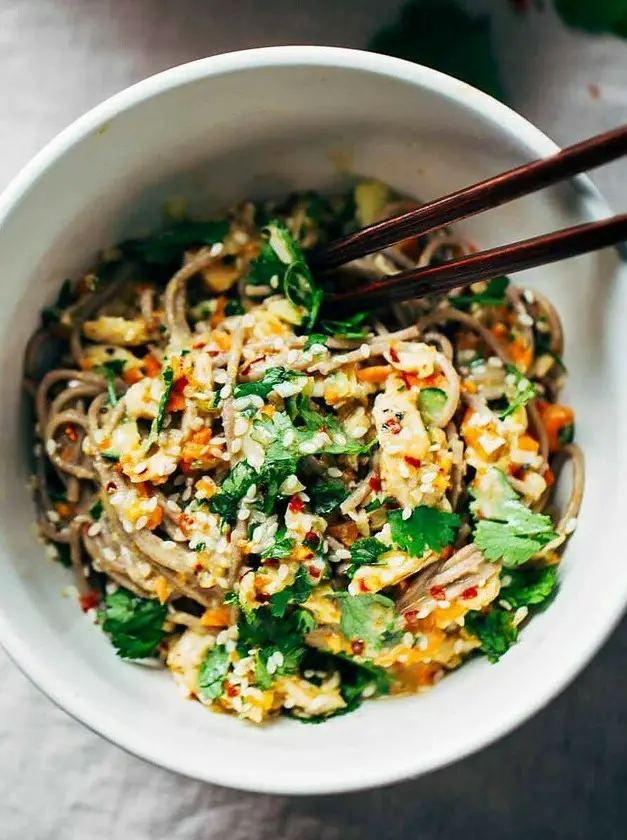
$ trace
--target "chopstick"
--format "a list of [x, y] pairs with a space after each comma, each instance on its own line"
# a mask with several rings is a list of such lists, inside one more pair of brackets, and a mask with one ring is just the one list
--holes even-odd
[[373, 283], [331, 296], [323, 304], [323, 308], [332, 307], [333, 315], [362, 310], [448, 291], [468, 283], [492, 278], [501, 274], [509, 274], [594, 251], [627, 240], [627, 213], [609, 219], [580, 225], [456, 259], [440, 265], [406, 271]]
[[550, 157], [534, 161], [453, 193], [398, 216], [378, 222], [363, 228], [352, 235], [311, 251], [308, 256], [308, 263], [314, 271], [326, 271], [350, 261], [414, 237], [425, 234], [452, 223], [503, 204], [588, 170], [610, 162], [627, 153], [627, 125], [591, 138], [569, 147]]

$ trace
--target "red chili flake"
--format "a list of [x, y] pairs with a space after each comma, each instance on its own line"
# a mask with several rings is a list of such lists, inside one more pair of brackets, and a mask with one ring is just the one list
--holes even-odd
[[199, 572], [204, 570], [204, 567], [202, 563], [198, 562], [194, 565], [194, 571]]
[[234, 697], [238, 695], [239, 691], [238, 687], [228, 682], [226, 682], [224, 688], [226, 695], [230, 697]]
[[263, 560], [263, 565], [268, 568], [278, 568], [280, 564], [279, 560], [274, 558], [268, 558]]
[[394, 347], [390, 347], [389, 350], [389, 354], [393, 362], [397, 363], [401, 362], [397, 352]]
[[368, 593], [369, 591], [365, 581], [363, 579], [359, 581], [359, 588], [361, 592]]
[[404, 618], [407, 626], [411, 628], [414, 628], [418, 626], [418, 610], [414, 610], [408, 612], [404, 614]]
[[203, 341], [198, 341], [196, 342], [192, 345], [193, 349], [201, 349], [206, 346], [207, 341], [201, 340]]
[[219, 351], [215, 350], [210, 350], [206, 352], [209, 356], [213, 358], [218, 356], [219, 355]]
[[265, 359], [265, 355], [261, 356], [253, 359], [247, 363], [241, 368], [240, 373], [241, 375], [245, 376], [249, 374], [251, 369], [253, 365], [259, 362], [263, 362]]
[[369, 485], [372, 490], [376, 492], [381, 491], [382, 487], [381, 479], [377, 476], [372, 476], [369, 480]]
[[322, 573], [322, 572], [319, 568], [315, 567], [307, 567], [307, 571], [311, 578], [315, 580], [319, 579], [321, 577]]
[[179, 516], [178, 521], [179, 526], [183, 532], [186, 536], [188, 535], [187, 531], [193, 527], [194, 521], [192, 517], [185, 513], [181, 513]]
[[429, 593], [434, 600], [438, 601], [442, 601], [446, 600], [446, 594], [443, 588], [438, 586], [434, 586], [430, 588]]
[[84, 595], [79, 596], [79, 603], [81, 608], [83, 612], [86, 612], [93, 608], [97, 607], [100, 602], [100, 595], [94, 591], [90, 591]]
[[412, 381], [410, 375], [404, 371], [401, 371], [401, 377], [403, 380], [405, 387], [405, 388], [409, 390], [412, 386]]
[[258, 593], [256, 596], [256, 601], [257, 601], [264, 604], [269, 602], [271, 597], [269, 594], [265, 593]]
[[319, 535], [312, 531], [308, 531], [305, 536], [305, 542], [310, 544], [313, 546], [317, 546], [320, 540]]
[[66, 426], [64, 430], [65, 435], [70, 441], [75, 442], [78, 440], [78, 435], [75, 429], [70, 426]]
[[399, 434], [402, 430], [402, 425], [396, 417], [392, 417], [383, 424], [383, 429], [393, 434]]
[[513, 463], [508, 466], [508, 471], [511, 476], [519, 479], [523, 477], [525, 471], [523, 466]]
[[174, 382], [172, 390], [178, 393], [182, 393], [185, 388], [188, 384], [188, 380], [186, 376], [181, 376]]
[[362, 654], [364, 650], [365, 646], [364, 642], [360, 640], [356, 640], [351, 642], [351, 649], [354, 655], [358, 656]]
[[411, 456], [406, 455], [405, 454], [404, 459], [409, 465], [413, 467], [418, 468], [421, 466], [421, 460], [413, 457]]
[[117, 490], [117, 486], [114, 481], [109, 481], [106, 486], [106, 490], [108, 494], [113, 494]]
[[476, 586], [471, 586], [464, 590], [461, 597], [466, 600], [468, 600], [476, 598], [478, 594], [478, 590]]
[[299, 512], [305, 509], [305, 502], [301, 497], [297, 495], [293, 495], [290, 500], [288, 507], [291, 512]]

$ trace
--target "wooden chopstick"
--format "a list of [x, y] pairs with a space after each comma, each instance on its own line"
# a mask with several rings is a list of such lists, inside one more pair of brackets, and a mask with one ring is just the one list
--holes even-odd
[[407, 239], [428, 233], [451, 223], [505, 203], [614, 160], [627, 153], [627, 125], [588, 139], [565, 149], [553, 156], [526, 164], [469, 187], [465, 188], [403, 214], [368, 226], [347, 237], [311, 251], [308, 255], [308, 263], [315, 271], [325, 271]]
[[333, 316], [379, 307], [393, 303], [445, 292], [468, 283], [488, 279], [503, 274], [508, 274], [594, 251], [627, 240], [627, 213], [600, 222], [588, 223], [452, 260], [444, 264], [406, 271], [365, 286], [361, 286], [329, 297], [323, 304], [323, 309], [333, 312]]

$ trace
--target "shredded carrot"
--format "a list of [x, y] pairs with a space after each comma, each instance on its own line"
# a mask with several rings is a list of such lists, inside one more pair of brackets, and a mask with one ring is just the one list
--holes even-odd
[[550, 451], [555, 453], [560, 447], [559, 434], [562, 429], [573, 424], [575, 418], [573, 409], [571, 407], [558, 404], [554, 404], [543, 401], [538, 401], [538, 409], [548, 437]]
[[555, 476], [551, 468], [547, 466], [543, 474], [543, 477], [548, 487], [552, 486], [555, 482]]
[[148, 353], [143, 359], [143, 365], [147, 376], [151, 378], [156, 378], [159, 374], [161, 369], [161, 365], [155, 357]]
[[356, 373], [358, 381], [373, 383], [379, 383], [384, 382], [393, 371], [394, 369], [392, 365], [375, 365], [358, 369]]
[[231, 609], [227, 606], [222, 605], [214, 608], [207, 608], [200, 618], [200, 625], [207, 627], [227, 627], [231, 622]]
[[265, 405], [260, 411], [260, 413], [266, 415], [264, 416], [272, 417], [276, 411], [276, 407], [272, 405]]
[[186, 407], [186, 400], [183, 394], [175, 391], [173, 391], [170, 396], [167, 404], [166, 409], [169, 412], [175, 412], [184, 411]]
[[527, 370], [532, 360], [532, 353], [531, 348], [520, 339], [517, 339], [509, 345], [509, 351], [513, 361], [516, 365], [524, 370]]
[[126, 384], [130, 385], [134, 384], [142, 379], [143, 375], [140, 369], [136, 367], [132, 367], [130, 368], [125, 368], [122, 375], [123, 380]]
[[539, 452], [539, 442], [530, 435], [526, 433], [519, 436], [517, 445], [520, 450], [529, 451], [535, 453]]
[[149, 530], [153, 530], [158, 527], [161, 523], [163, 518], [163, 509], [158, 505], [150, 514], [146, 526]]
[[462, 383], [461, 388], [465, 393], [473, 394], [477, 394], [477, 386], [474, 382], [466, 380]]
[[219, 349], [226, 352], [231, 349], [231, 336], [221, 331], [216, 330], [212, 334], [212, 338], [215, 343]]
[[65, 502], [58, 502], [54, 504], [54, 508], [59, 515], [64, 518], [69, 518], [72, 514], [73, 506]]
[[195, 490], [204, 498], [209, 499], [217, 492], [217, 488], [214, 482], [206, 476], [204, 476], [197, 481]]
[[304, 545], [297, 545], [293, 550], [291, 554], [291, 559], [300, 561], [310, 559], [314, 556], [314, 552], [311, 549]]
[[215, 308], [212, 314], [210, 322], [211, 327], [214, 328], [218, 326], [224, 319], [225, 315], [226, 297], [220, 295], [215, 302]]
[[172, 591], [172, 587], [164, 576], [158, 576], [155, 582], [155, 591], [161, 604], [164, 604], [167, 600]]

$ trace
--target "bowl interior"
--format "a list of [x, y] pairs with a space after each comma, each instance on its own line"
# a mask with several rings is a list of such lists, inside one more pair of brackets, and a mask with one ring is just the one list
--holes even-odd
[[[451, 675], [432, 692], [413, 698], [367, 704], [358, 712], [315, 728], [287, 722], [261, 729], [209, 713], [198, 704], [183, 701], [167, 673], [123, 663], [62, 590], [71, 581], [68, 574], [45, 557], [32, 532], [33, 509], [27, 488], [27, 430], [20, 410], [21, 359], [27, 338], [64, 278], [76, 276], [102, 247], [158, 223], [164, 200], [183, 195], [194, 212], [213, 211], [243, 197], [279, 196], [298, 188], [336, 190], [352, 173], [377, 177], [420, 199], [427, 200], [549, 151], [551, 144], [519, 117], [462, 84], [405, 63], [342, 51], [302, 50], [257, 52], [257, 58], [214, 59], [174, 71], [122, 96], [87, 117], [40, 157], [5, 200], [6, 215], [0, 229], [1, 441], [0, 496], [0, 637], [13, 657], [54, 700], [95, 729], [133, 752], [185, 774], [237, 787], [278, 792], [319, 792], [344, 790], [402, 778], [439, 766], [492, 740], [539, 707], [570, 679], [607, 633], [625, 601], [627, 575], [621, 558], [610, 548], [618, 532], [618, 510], [624, 449], [617, 432], [622, 406], [619, 358], [624, 358], [625, 340], [617, 319], [624, 297], [614, 253], [597, 254], [522, 275], [518, 279], [549, 294], [565, 321], [566, 363], [571, 375], [566, 396], [577, 411], [577, 437], [586, 453], [588, 481], [580, 523], [561, 566], [561, 592], [549, 610], [531, 621], [520, 642], [496, 667], [478, 660]], [[533, 196], [467, 222], [462, 228], [480, 247], [503, 243], [582, 221], [595, 211], [596, 197], [585, 181]], [[613, 580], [611, 591], [597, 593], [599, 580]]]

